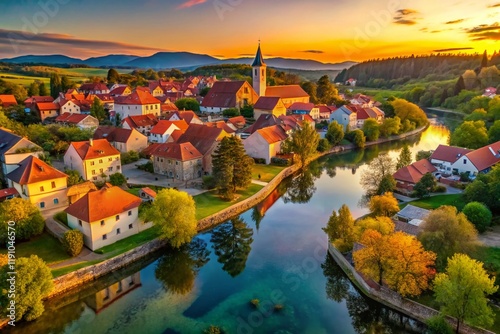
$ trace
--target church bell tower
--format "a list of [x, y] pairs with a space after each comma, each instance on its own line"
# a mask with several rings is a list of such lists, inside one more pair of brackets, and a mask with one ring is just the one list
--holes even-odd
[[253, 87], [256, 92], [259, 96], [265, 96], [266, 90], [266, 68], [267, 66], [264, 61], [261, 51], [260, 44], [259, 40], [259, 44], [255, 59], [252, 64], [252, 69]]

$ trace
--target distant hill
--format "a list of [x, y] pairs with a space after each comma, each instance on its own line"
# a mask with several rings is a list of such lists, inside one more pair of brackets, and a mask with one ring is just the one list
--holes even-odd
[[138, 58], [140, 58], [139, 56], [131, 55], [108, 55], [107, 56], [87, 58], [84, 62], [85, 64], [94, 67], [120, 66], [121, 66]]
[[32, 63], [52, 65], [57, 64], [84, 64], [84, 61], [80, 59], [74, 58], [69, 57], [64, 55], [24, 55], [26, 56], [21, 56], [8, 59], [3, 59], [0, 61], [17, 64], [22, 63]]
[[[77, 64], [83, 64], [94, 67], [116, 67], [125, 66], [135, 68], [142, 68], [165, 69], [174, 68], [187, 70], [202, 66], [225, 64], [244, 64], [248, 65], [252, 63], [253, 58], [245, 58], [219, 59], [208, 55], [185, 52], [159, 52], [155, 54], [147, 57], [141, 57], [130, 55], [109, 55], [101, 57], [95, 57], [84, 60], [60, 55], [31, 55], [23, 56], [7, 59], [1, 59], [2, 62], [15, 63], [29, 63], [53, 65], [56, 64], [66, 65]], [[313, 60], [278, 58], [270, 58], [265, 60], [267, 65], [274, 68], [304, 70], [340, 70], [351, 67], [356, 62], [328, 63], [324, 63]]]

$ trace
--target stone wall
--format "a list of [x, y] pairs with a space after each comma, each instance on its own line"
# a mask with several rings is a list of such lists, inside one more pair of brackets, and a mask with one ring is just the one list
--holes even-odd
[[[370, 287], [362, 277], [337, 249], [330, 242], [328, 249], [329, 253], [350, 279], [366, 296], [376, 301], [411, 317], [420, 321], [424, 322], [431, 317], [439, 314], [439, 311], [416, 302], [402, 297], [397, 293], [383, 286], [378, 288], [378, 289]], [[481, 328], [471, 327], [465, 324], [461, 324], [460, 329], [460, 333], [467, 334], [495, 334], [492, 332]], [[447, 320], [454, 329], [456, 326], [456, 319], [447, 316]]]

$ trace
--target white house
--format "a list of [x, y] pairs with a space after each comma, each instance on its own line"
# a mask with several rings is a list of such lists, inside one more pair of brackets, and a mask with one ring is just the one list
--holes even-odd
[[64, 156], [64, 163], [66, 168], [78, 171], [84, 180], [98, 181], [103, 180], [103, 176], [107, 177], [110, 175], [121, 171], [121, 167], [120, 152], [115, 148], [105, 139], [91, 139], [88, 141], [76, 142], [72, 142], [69, 147]]
[[463, 148], [451, 146], [443, 145], [439, 145], [429, 158], [430, 162], [442, 173], [447, 174], [452, 174], [452, 165], [461, 158], [467, 154], [471, 152], [471, 150]]
[[270, 163], [272, 158], [276, 156], [281, 150], [281, 145], [288, 137], [284, 129], [278, 125], [268, 126], [257, 130], [244, 140], [243, 144], [247, 154], [253, 158], [258, 158], [265, 159], [267, 165]]
[[342, 107], [338, 108], [331, 113], [329, 119], [330, 123], [334, 121], [338, 121], [336, 122], [344, 127], [344, 132], [349, 126], [349, 129], [354, 129], [356, 128], [357, 120], [356, 113], [353, 112], [348, 108], [344, 106], [340, 106]]
[[175, 121], [160, 120], [151, 130], [149, 137], [149, 141], [152, 143], [162, 143], [173, 142], [169, 139], [173, 133], [178, 130], [181, 131], [179, 135], [185, 132], [189, 125], [183, 120]]
[[466, 173], [471, 176], [475, 176], [479, 173], [486, 173], [490, 171], [493, 166], [500, 162], [500, 140], [498, 142], [491, 144], [468, 153], [464, 156], [457, 160], [451, 167], [453, 172], [458, 173]]
[[115, 97], [115, 112], [120, 115], [121, 119], [123, 119], [129, 116], [153, 114], [155, 116], [160, 116], [161, 112], [161, 108], [160, 106], [161, 102], [149, 93], [141, 90], [136, 90], [131, 95]]
[[142, 223], [138, 218], [138, 210], [142, 200], [138, 197], [127, 192], [118, 187], [111, 187], [105, 186], [101, 190], [91, 191], [71, 205], [66, 210], [68, 221], [68, 227], [79, 230], [83, 233], [85, 245], [93, 251], [140, 232], [152, 226], [151, 225]]

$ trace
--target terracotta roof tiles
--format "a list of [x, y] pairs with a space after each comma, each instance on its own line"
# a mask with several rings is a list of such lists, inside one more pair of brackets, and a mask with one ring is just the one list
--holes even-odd
[[17, 168], [6, 176], [9, 179], [17, 183], [22, 185], [35, 183], [54, 179], [67, 177], [66, 174], [50, 166], [46, 163], [38, 158], [33, 156], [29, 156], [20, 163], [18, 168]]

